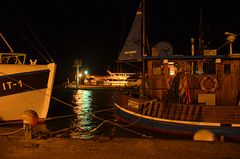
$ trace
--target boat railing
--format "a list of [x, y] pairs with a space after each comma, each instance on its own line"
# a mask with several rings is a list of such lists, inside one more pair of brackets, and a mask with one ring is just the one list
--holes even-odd
[[25, 64], [26, 56], [26, 54], [22, 53], [0, 53], [0, 64]]

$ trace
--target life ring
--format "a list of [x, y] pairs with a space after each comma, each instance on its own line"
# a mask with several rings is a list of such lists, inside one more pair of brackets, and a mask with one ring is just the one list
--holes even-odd
[[[214, 77], [208, 76], [204, 76], [200, 81], [200, 88], [203, 92], [208, 93], [215, 93], [216, 90], [218, 86], [218, 82], [216, 78]], [[212, 88], [206, 88], [204, 84], [207, 80], [211, 80], [214, 84]]]

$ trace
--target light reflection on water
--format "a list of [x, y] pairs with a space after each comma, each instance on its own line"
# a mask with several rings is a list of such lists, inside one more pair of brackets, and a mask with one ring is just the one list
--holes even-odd
[[73, 101], [76, 105], [73, 109], [74, 114], [75, 112], [76, 117], [72, 122], [73, 127], [77, 128], [69, 135], [73, 138], [75, 138], [88, 139], [93, 137], [93, 135], [89, 133], [85, 133], [88, 132], [94, 128], [94, 123], [92, 117], [93, 110], [92, 103], [92, 91], [88, 90], [77, 90], [75, 94], [73, 94], [73, 97], [74, 101]]
[[53, 91], [53, 96], [65, 102], [70, 104], [71, 106], [61, 103], [55, 100], [51, 100], [51, 106], [49, 112], [48, 117], [57, 117], [66, 116], [70, 115], [70, 117], [64, 118], [59, 118], [55, 120], [49, 120], [46, 124], [48, 130], [53, 132], [70, 128], [70, 131], [65, 131], [58, 136], [63, 136], [80, 139], [87, 139], [101, 135], [102, 136], [107, 136], [112, 133], [114, 126], [105, 122], [104, 124], [100, 124], [104, 121], [98, 119], [93, 116], [99, 117], [104, 120], [115, 120], [114, 113], [112, 103], [113, 90], [86, 90], [64, 89], [58, 88]]
[[[53, 92], [52, 96], [64, 102], [64, 103], [60, 102], [56, 100], [51, 100], [51, 105], [48, 114], [48, 118], [54, 118], [51, 120], [49, 120], [42, 124], [41, 123], [41, 127], [46, 127], [44, 131], [55, 132], [59, 132], [54, 136], [61, 137], [68, 137], [78, 139], [89, 139], [94, 137], [103, 136], [108, 136], [112, 134], [116, 130], [114, 126], [105, 122], [103, 124], [103, 120], [108, 120], [112, 121], [115, 120], [113, 108], [112, 104], [113, 90], [80, 90], [60, 88], [55, 88]], [[100, 117], [98, 118], [104, 119], [100, 120], [94, 116]]]

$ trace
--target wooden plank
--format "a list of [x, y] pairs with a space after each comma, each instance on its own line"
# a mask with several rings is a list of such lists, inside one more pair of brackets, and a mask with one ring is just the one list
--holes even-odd
[[150, 101], [147, 109], [146, 114], [146, 115], [151, 116], [153, 115], [151, 115], [153, 107], [153, 103], [151, 102]]
[[167, 118], [172, 119], [176, 118], [175, 117], [176, 109], [177, 109], [177, 105], [172, 105], [169, 113], [169, 117]]
[[201, 115], [201, 107], [202, 106], [199, 105], [195, 106], [194, 116], [193, 117], [193, 121], [199, 121], [199, 119]]
[[182, 110], [182, 105], [176, 105], [177, 108], [176, 109], [175, 117], [174, 118], [175, 120], [179, 120], [181, 116]]
[[183, 109], [181, 115], [180, 120], [186, 120], [189, 106], [187, 105], [183, 105]]
[[159, 109], [157, 113], [157, 117], [162, 118], [163, 114], [164, 103], [163, 102], [159, 102]]
[[154, 102], [153, 111], [152, 112], [152, 116], [156, 117], [157, 115], [157, 113], [159, 109], [159, 102], [155, 101], [157, 102]]
[[189, 105], [188, 113], [187, 116], [186, 120], [188, 121], [192, 121], [193, 119], [194, 114], [194, 110], [195, 106], [191, 105]]

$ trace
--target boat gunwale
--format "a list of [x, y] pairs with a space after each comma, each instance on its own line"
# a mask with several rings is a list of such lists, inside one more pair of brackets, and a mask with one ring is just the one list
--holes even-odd
[[[131, 111], [125, 108], [124, 108], [115, 102], [114, 105], [119, 109], [125, 112], [126, 113], [142, 118], [150, 120], [158, 121], [159, 122], [172, 123], [176, 124], [191, 125], [205, 126], [222, 127], [221, 125], [223, 124], [215, 122], [210, 122], [194, 121], [187, 121], [177, 120], [169, 119], [159, 118], [151, 116], [144, 115], [136, 112]], [[231, 127], [240, 127], [240, 124], [231, 124]]]

